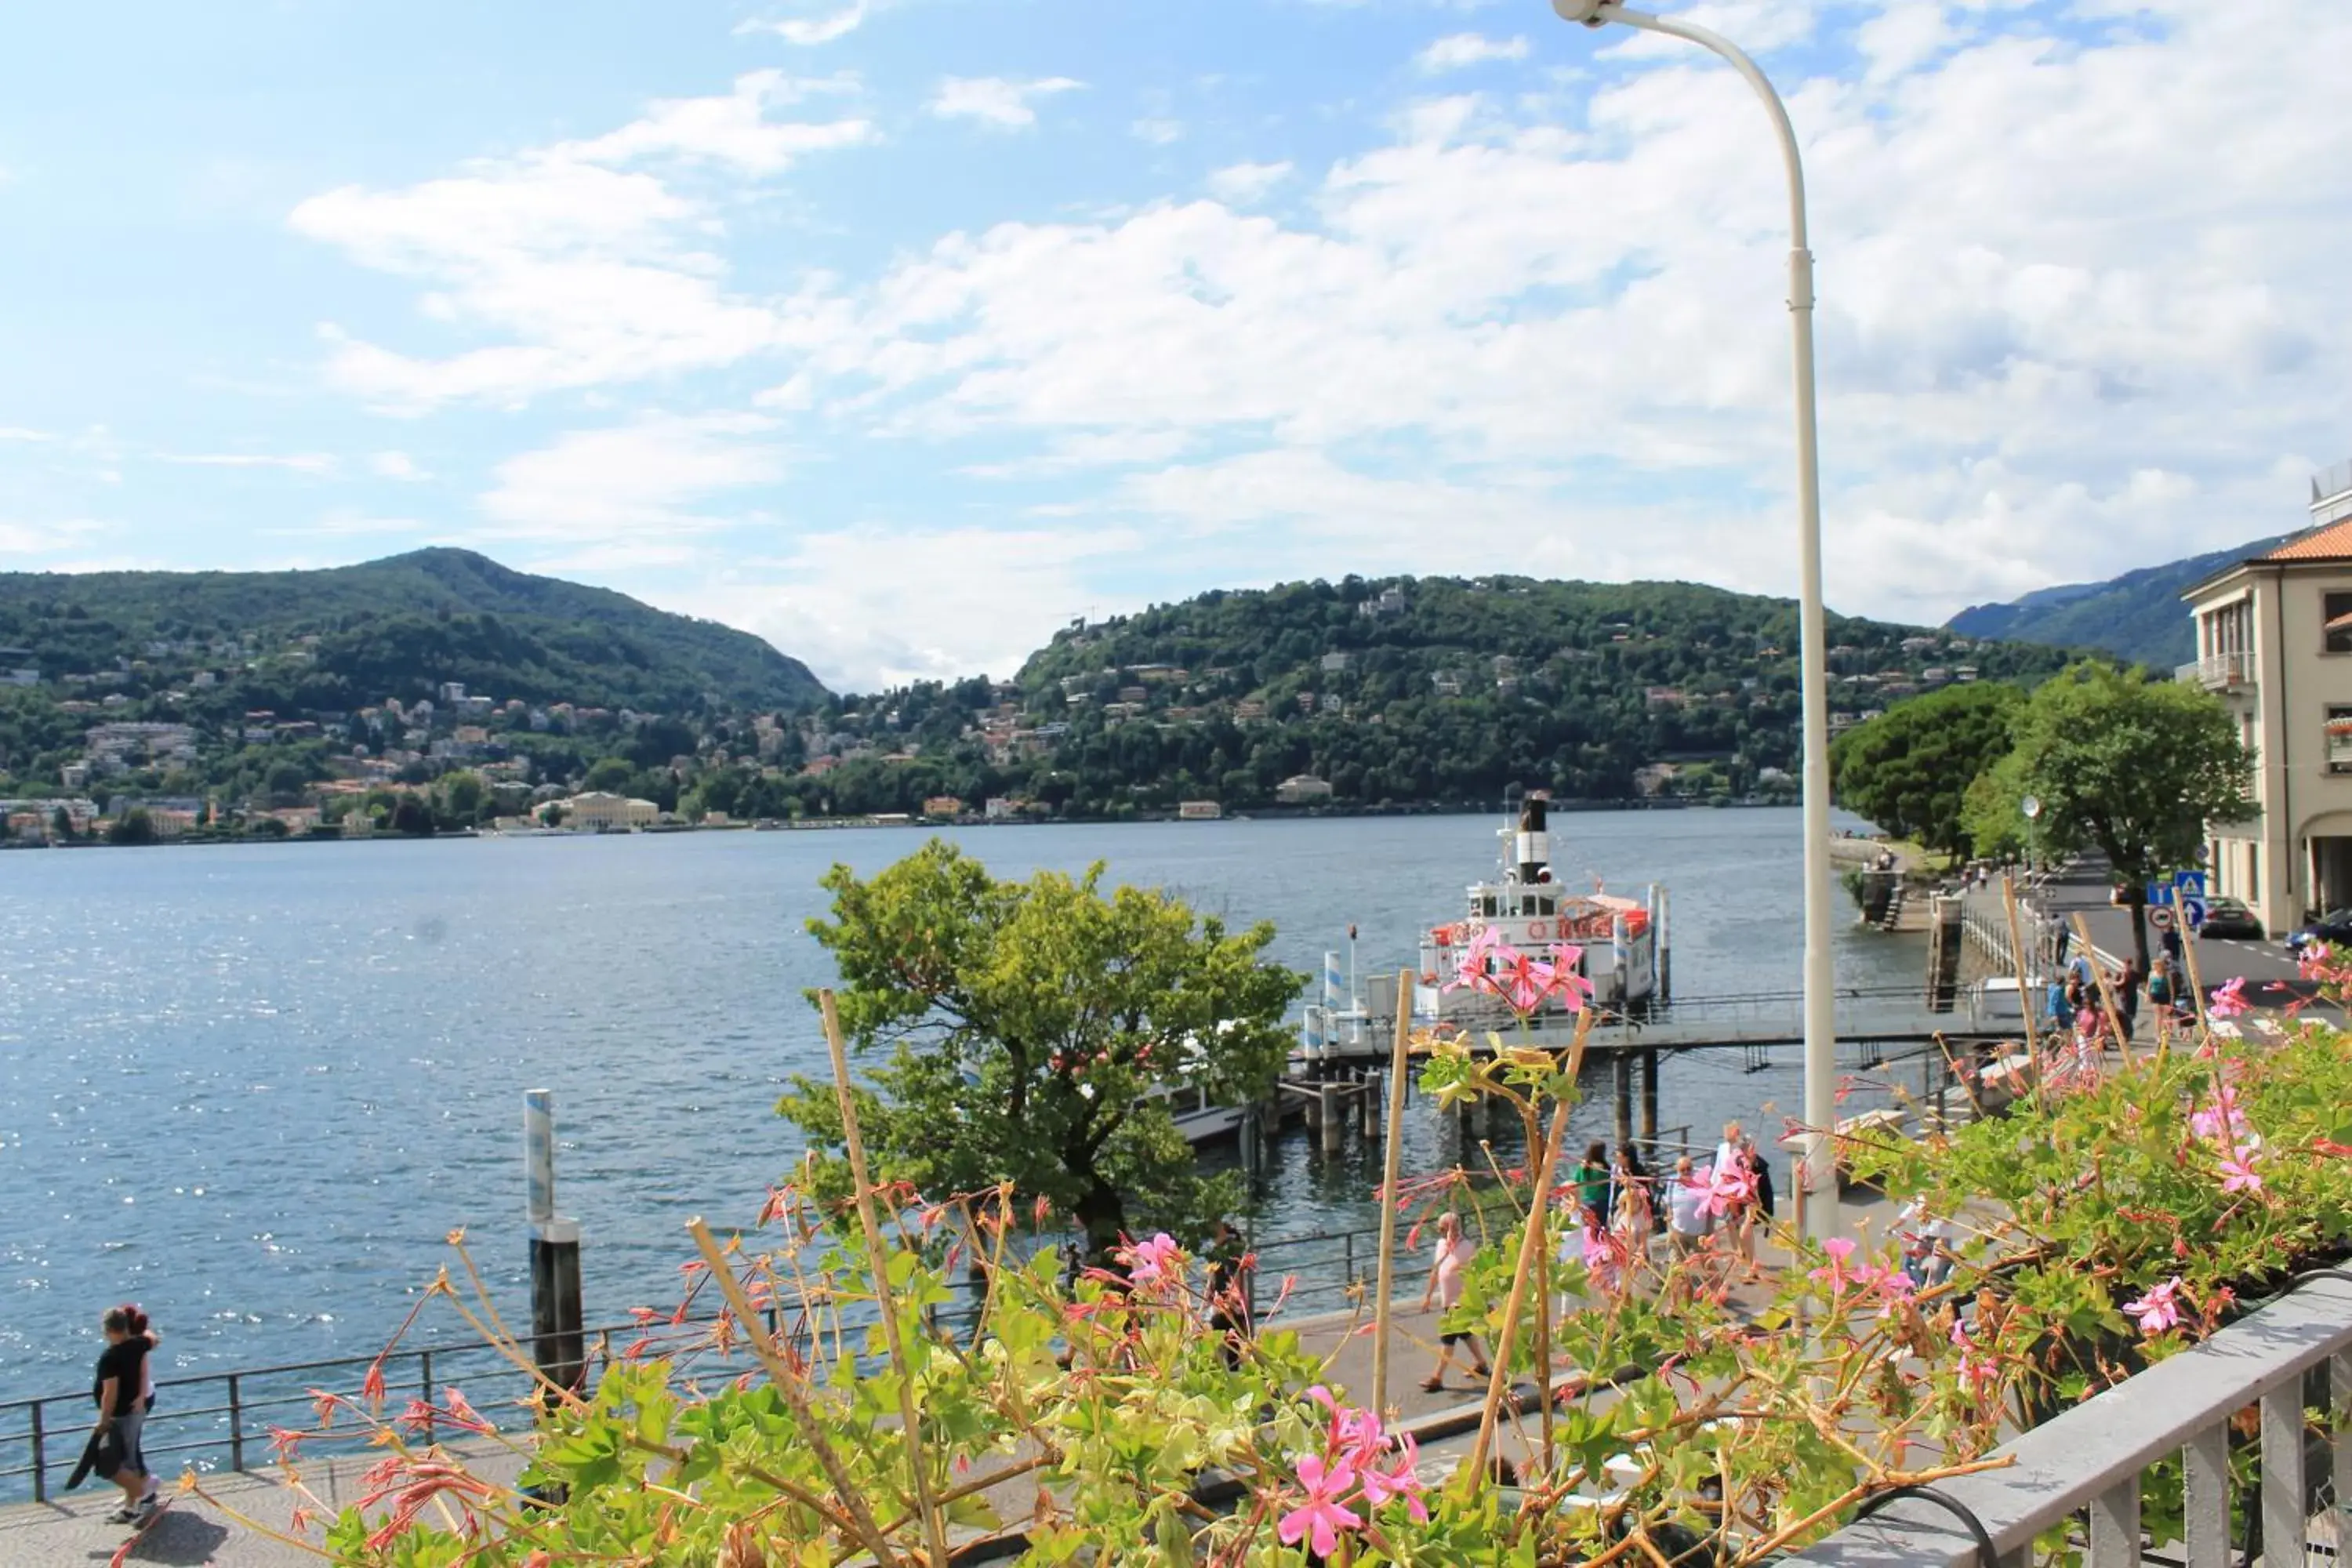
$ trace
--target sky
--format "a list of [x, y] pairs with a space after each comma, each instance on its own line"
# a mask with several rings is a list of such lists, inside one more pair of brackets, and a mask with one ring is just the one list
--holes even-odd
[[[1784, 184], [1764, 111], [1732, 71], [1688, 43], [1563, 23], [1535, 0], [568, 0], [558, 3], [134, 0], [8, 9], [0, 100], [0, 571], [320, 567], [448, 543], [759, 632], [841, 689], [984, 672], [1005, 677], [1059, 626], [1220, 587], [1398, 573], [1688, 579], [1784, 595], [1796, 587]], [[1821, 299], [1818, 319], [1828, 598], [1837, 609], [1910, 621], [2295, 528], [2315, 470], [2351, 456], [2352, 5], [2337, 0], [1717, 0], [1683, 11], [1748, 46], [1782, 89], [1803, 145]]]

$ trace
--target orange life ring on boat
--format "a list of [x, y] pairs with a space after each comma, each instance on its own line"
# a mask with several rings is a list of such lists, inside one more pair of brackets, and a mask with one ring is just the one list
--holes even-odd
[[1530, 923], [1530, 940], [1539, 942], [1550, 940], [1553, 933], [1552, 922], [1538, 920]]

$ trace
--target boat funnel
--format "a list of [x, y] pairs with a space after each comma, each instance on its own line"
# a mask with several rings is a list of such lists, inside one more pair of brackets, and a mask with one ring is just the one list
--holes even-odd
[[1546, 827], [1547, 798], [1539, 795], [1528, 796], [1522, 805], [1516, 839], [1516, 858], [1518, 879], [1526, 884], [1550, 881], [1549, 837]]

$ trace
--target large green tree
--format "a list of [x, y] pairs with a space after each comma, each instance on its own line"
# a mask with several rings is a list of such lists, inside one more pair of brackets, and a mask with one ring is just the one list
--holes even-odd
[[2148, 960], [2145, 885], [2198, 862], [2209, 823], [2243, 820], [2253, 813], [2251, 793], [2252, 761], [2222, 704], [2198, 688], [2085, 661], [2045, 683], [2019, 709], [2012, 728], [2015, 750], [1970, 796], [1969, 820], [1979, 843], [2014, 832], [2022, 825], [2021, 799], [2030, 794], [2042, 804], [2032, 835], [2043, 852], [2101, 851], [2128, 892], [2137, 955], [2144, 972]]
[[1889, 833], [1956, 856], [1968, 856], [1974, 847], [1964, 821], [1963, 801], [1970, 784], [2010, 751], [2011, 720], [2025, 698], [2020, 689], [2004, 682], [1978, 682], [1949, 687], [1906, 700], [1840, 736], [1831, 750], [1832, 785], [1837, 801]]
[[[1234, 933], [1163, 891], [1122, 886], [1105, 895], [1099, 862], [1081, 879], [1044, 871], [1025, 882], [1001, 882], [953, 846], [936, 840], [866, 881], [836, 865], [823, 881], [833, 895], [833, 918], [808, 922], [842, 973], [838, 1008], [855, 1057], [866, 1069], [856, 1091], [862, 1134], [877, 1173], [938, 1194], [992, 1188], [1004, 1181], [1076, 1217], [1097, 1249], [1141, 1222], [1192, 1230], [1235, 1201], [1228, 1179], [1203, 1180], [1162, 1094], [1205, 1090], [1213, 1103], [1242, 1104], [1270, 1093], [1291, 1043], [1283, 1017], [1306, 977], [1264, 961], [1270, 924]], [[831, 1084], [799, 1078], [778, 1107], [826, 1158], [842, 1147], [843, 1132]], [[836, 1183], [840, 1164], [820, 1163]]]

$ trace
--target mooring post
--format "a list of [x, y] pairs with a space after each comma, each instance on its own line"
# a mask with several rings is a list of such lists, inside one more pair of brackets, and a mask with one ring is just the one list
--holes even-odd
[[534, 1359], [542, 1375], [561, 1389], [578, 1390], [585, 1366], [579, 1225], [555, 1212], [554, 1134], [551, 1090], [541, 1089], [525, 1091], [525, 1133]]
[[1319, 1109], [1320, 1148], [1326, 1155], [1338, 1154], [1343, 1147], [1344, 1118], [1339, 1097], [1339, 1088], [1328, 1079], [1318, 1085], [1318, 1099]]
[[1659, 1091], [1659, 1056], [1655, 1047], [1643, 1049], [1641, 1061], [1642, 1078], [1642, 1141], [1654, 1163], [1658, 1128]]
[[1619, 1147], [1628, 1146], [1633, 1141], [1633, 1063], [1631, 1052], [1622, 1046], [1612, 1052], [1614, 1092], [1615, 1137]]

